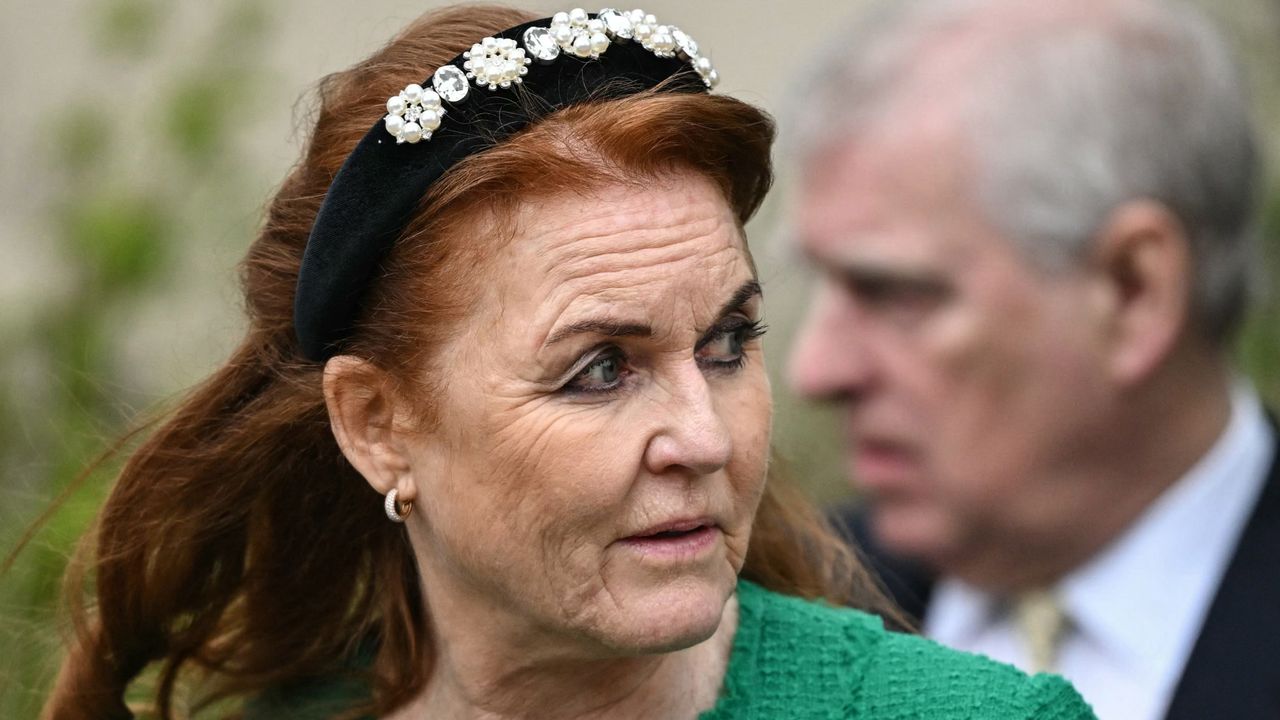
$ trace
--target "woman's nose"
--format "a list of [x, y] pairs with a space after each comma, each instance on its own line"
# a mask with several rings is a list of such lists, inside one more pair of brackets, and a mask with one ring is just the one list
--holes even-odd
[[703, 373], [692, 361], [673, 379], [665, 384], [667, 391], [656, 408], [662, 415], [659, 431], [653, 435], [646, 448], [645, 463], [648, 470], [656, 475], [679, 470], [699, 476], [717, 472], [729, 462], [732, 452], [732, 439], [727, 425], [717, 409], [712, 387]]

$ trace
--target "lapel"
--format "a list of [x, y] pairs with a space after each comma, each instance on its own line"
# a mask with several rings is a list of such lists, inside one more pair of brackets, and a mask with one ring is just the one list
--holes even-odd
[[[1235, 720], [1275, 720], [1280, 717], [1280, 439], [1277, 444], [1268, 479], [1243, 531], [1171, 699], [1165, 720], [1204, 720], [1210, 717]], [[923, 617], [933, 589], [934, 578], [921, 568], [885, 552], [870, 533], [865, 510], [845, 508], [833, 514], [834, 524], [852, 541], [883, 583], [889, 594], [918, 625]]]
[[1280, 718], [1280, 447], [1277, 448], [1268, 479], [1235, 550], [1174, 693], [1166, 720], [1201, 720], [1205, 718], [1227, 718], [1245, 720]]

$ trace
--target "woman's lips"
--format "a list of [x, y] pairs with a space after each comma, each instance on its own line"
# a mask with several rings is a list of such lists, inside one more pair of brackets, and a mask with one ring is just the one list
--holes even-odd
[[642, 533], [624, 538], [620, 541], [622, 545], [654, 559], [675, 560], [695, 559], [713, 546], [720, 534], [720, 530], [717, 525], [706, 521], [687, 522], [672, 523], [647, 530]]

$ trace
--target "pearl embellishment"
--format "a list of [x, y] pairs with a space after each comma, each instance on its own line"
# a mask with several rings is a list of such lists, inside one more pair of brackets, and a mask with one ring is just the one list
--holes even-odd
[[429, 140], [446, 113], [442, 101], [455, 104], [465, 101], [469, 94], [469, 78], [479, 87], [494, 91], [522, 83], [533, 60], [550, 64], [565, 54], [588, 61], [598, 59], [614, 43], [638, 42], [657, 57], [686, 60], [708, 88], [714, 88], [720, 79], [709, 58], [702, 54], [693, 38], [675, 26], [659, 24], [655, 16], [640, 9], [622, 11], [604, 8], [593, 18], [581, 7], [565, 12], [557, 12], [552, 16], [549, 27], [531, 27], [524, 32], [519, 44], [515, 39], [486, 37], [463, 53], [463, 66], [445, 65], [436, 70], [431, 80], [432, 90], [413, 83], [387, 100], [384, 127], [401, 144]]

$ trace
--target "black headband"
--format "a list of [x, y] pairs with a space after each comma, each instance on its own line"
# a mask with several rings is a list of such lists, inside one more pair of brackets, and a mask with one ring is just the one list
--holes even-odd
[[[696, 44], [676, 28], [659, 24], [641, 11], [622, 12], [603, 10], [597, 16], [577, 10], [509, 28], [453, 59], [434, 75], [455, 81], [439, 87], [444, 103], [437, 103], [430, 83], [424, 81], [422, 95], [409, 89], [409, 112], [405, 112], [405, 92], [389, 101], [389, 116], [378, 121], [351, 152], [332, 182], [313, 225], [300, 268], [294, 304], [294, 327], [304, 355], [320, 362], [337, 353], [356, 321], [367, 286], [428, 188], [460, 160], [490, 148], [550, 112], [583, 102], [615, 98], [653, 89], [680, 92], [704, 92], [718, 80], [708, 61], [699, 55]], [[466, 96], [451, 102], [459, 92], [458, 74], [461, 69], [497, 70], [515, 45], [533, 61], [523, 65], [520, 82], [493, 89], [466, 82]], [[402, 129], [412, 120], [415, 128], [431, 128], [431, 107], [444, 109], [436, 130], [420, 140]], [[497, 55], [498, 64], [477, 68], [484, 60], [469, 59], [480, 47]], [[508, 76], [519, 61], [506, 66]]]

